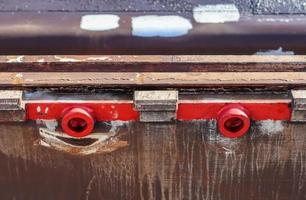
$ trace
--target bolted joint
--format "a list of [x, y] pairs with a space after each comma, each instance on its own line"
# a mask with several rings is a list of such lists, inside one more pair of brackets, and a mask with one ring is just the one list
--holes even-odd
[[231, 138], [236, 138], [241, 137], [247, 133], [249, 129], [251, 124], [248, 110], [245, 109], [245, 108], [238, 104], [231, 104], [224, 107], [219, 111], [217, 120], [218, 124], [218, 127], [219, 131], [223, 136]]
[[63, 115], [61, 122], [61, 126], [64, 132], [69, 135], [73, 137], [80, 138], [87, 136], [91, 134], [94, 128], [95, 121], [91, 111], [89, 109], [83, 108], [75, 107], [64, 112]]

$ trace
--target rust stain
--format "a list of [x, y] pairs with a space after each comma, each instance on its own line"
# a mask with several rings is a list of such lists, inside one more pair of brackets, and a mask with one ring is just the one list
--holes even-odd
[[175, 124], [148, 124], [134, 123], [120, 139], [122, 142], [111, 144], [115, 149], [120, 145], [120, 150], [105, 153], [82, 156], [75, 154], [70, 154], [32, 144], [38, 139], [38, 133], [35, 125], [26, 123], [17, 125], [7, 124], [0, 124], [0, 164], [0, 174], [4, 183], [0, 190], [3, 199], [10, 199], [14, 196], [18, 199], [41, 199], [47, 195], [53, 198], [60, 199], [136, 199], [226, 199], [230, 198], [239, 200], [246, 199], [291, 199], [296, 200], [305, 199], [306, 189], [306, 164], [305, 125], [299, 124], [283, 124], [284, 129], [277, 129], [278, 132], [266, 134], [260, 124], [255, 124], [255, 128], [245, 137], [235, 140], [225, 139], [217, 135], [214, 122], [194, 121], [196, 122], [179, 122]]

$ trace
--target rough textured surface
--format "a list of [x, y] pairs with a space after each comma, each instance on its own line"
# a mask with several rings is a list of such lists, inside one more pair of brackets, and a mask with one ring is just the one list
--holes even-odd
[[199, 5], [220, 4], [236, 4], [240, 11], [245, 13], [253, 11], [256, 14], [288, 14], [306, 13], [305, 5], [306, 7], [305, 0], [81, 0], [83, 1], [75, 0], [43, 0], [39, 1], [33, 0], [0, 0], [0, 11], [141, 11], [161, 11], [184, 12], [190, 12], [194, 7]]
[[47, 199], [104, 199], [108, 200], [169, 199], [205, 199], [214, 200], [231, 199], [242, 200], [246, 199], [255, 200], [259, 199], [284, 200], [290, 199], [299, 200], [306, 198], [306, 142], [305, 125], [285, 124], [283, 132], [260, 132], [265, 129], [255, 126], [246, 137], [235, 140], [220, 138], [215, 132], [214, 123], [200, 122], [191, 122], [189, 123], [167, 124], [134, 124], [126, 133], [124, 139], [128, 142], [128, 146], [111, 153], [86, 156], [73, 155], [50, 149], [36, 144], [38, 134], [37, 130], [33, 124], [24, 124], [16, 125], [4, 124], [0, 125], [0, 185], [1, 199]]
[[137, 88], [140, 86], [144, 89], [149, 87], [162, 88], [162, 89], [174, 87], [186, 88], [213, 87], [217, 88], [224, 87], [260, 87], [279, 86], [302, 88], [306, 86], [306, 72], [232, 72], [188, 72], [156, 73], [152, 72], [148, 73], [140, 73], [126, 72], [122, 73], [82, 72], [67, 72], [63, 73], [55, 72], [50, 72], [46, 73], [42, 72], [30, 72], [10, 73], [2, 72], [0, 75], [0, 87], [5, 88], [9, 87], [14, 88], [26, 88], [49, 87], [86, 87], [109, 88]]
[[218, 4], [235, 3], [239, 7], [241, 11], [246, 11], [250, 10], [250, 0], [184, 0], [81, 0], [83, 1], [75, 0], [43, 0], [39, 1], [33, 0], [0, 0], [0, 10], [5, 11], [166, 11], [181, 12], [192, 11], [193, 7], [194, 7], [200, 4], [204, 5], [209, 4]]
[[306, 1], [304, 0], [255, 0], [254, 3], [254, 13], [259, 14], [306, 14]]

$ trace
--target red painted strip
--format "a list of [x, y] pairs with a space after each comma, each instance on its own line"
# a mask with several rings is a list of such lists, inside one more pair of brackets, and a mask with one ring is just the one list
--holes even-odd
[[[62, 117], [62, 113], [64, 109], [76, 107], [87, 107], [94, 110], [94, 116], [97, 121], [110, 121], [115, 120], [130, 121], [139, 120], [139, 113], [134, 108], [133, 103], [74, 103], [64, 102], [32, 103], [30, 102], [26, 104], [27, 116], [27, 120], [46, 119], [59, 119]], [[253, 103], [242, 103], [240, 104], [250, 112], [250, 117], [254, 120], [265, 120], [269, 119], [274, 120], [290, 120], [291, 112], [290, 103], [278, 103], [280, 102], [272, 103]], [[178, 104], [177, 119], [180, 120], [196, 120], [215, 119], [222, 107], [230, 103], [191, 103], [184, 103], [186, 102]]]
[[[265, 120], [269, 119], [274, 120], [289, 120], [291, 115], [291, 111], [289, 103], [243, 103], [239, 105], [241, 105], [247, 109], [250, 113], [251, 118], [254, 120]], [[182, 103], [184, 104], [179, 104], [178, 108], [177, 115], [178, 120], [190, 120], [211, 119], [216, 119], [219, 111], [226, 105], [229, 103]]]
[[26, 104], [27, 115], [27, 119], [31, 120], [42, 119], [60, 119], [64, 110], [68, 108], [79, 107], [86, 107], [90, 108], [94, 111], [93, 115], [96, 121], [107, 121], [120, 120], [125, 121], [134, 120], [138, 120], [139, 116], [138, 112], [134, 110], [133, 104], [129, 103], [55, 103], [49, 103], [30, 103]]

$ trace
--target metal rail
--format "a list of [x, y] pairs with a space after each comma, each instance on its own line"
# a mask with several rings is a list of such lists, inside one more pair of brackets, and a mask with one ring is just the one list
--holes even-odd
[[0, 56], [0, 71], [3, 72], [85, 72], [226, 72], [279, 72], [283, 71], [294, 72], [306, 72], [306, 56], [302, 55], [285, 55], [281, 56], [261, 55], [41, 55], [37, 56], [31, 55], [20, 55], [18, 56]]
[[[146, 55], [159, 54], [169, 55], [176, 54], [212, 54], [216, 55], [221, 54], [244, 54], [249, 55], [268, 51], [268, 52], [280, 50], [281, 53], [288, 54], [306, 54], [306, 30], [304, 26], [306, 22], [306, 16], [283, 15], [279, 16], [275, 15], [267, 16], [241, 16], [239, 20], [234, 22], [220, 23], [197, 23], [192, 16], [192, 12], [188, 13], [179, 14], [172, 12], [148, 12], [144, 13], [132, 12], [107, 12], [101, 13], [75, 12], [71, 13], [67, 12], [20, 12], [12, 13], [2, 12], [0, 15], [0, 55], [21, 55], [42, 54], [46, 55], [65, 54], [110, 54], [114, 55], [119, 54], [125, 55], [146, 54]], [[172, 16], [183, 17], [190, 27], [185, 35], [158, 35], [159, 29], [150, 30], [151, 37], [136, 35], [132, 23], [133, 17], [150, 15], [161, 16]], [[102, 15], [109, 14], [115, 15], [119, 18], [118, 27], [107, 30], [87, 30], [81, 27], [81, 21], [83, 16], [88, 15]], [[170, 33], [177, 31], [170, 28], [166, 31]]]

